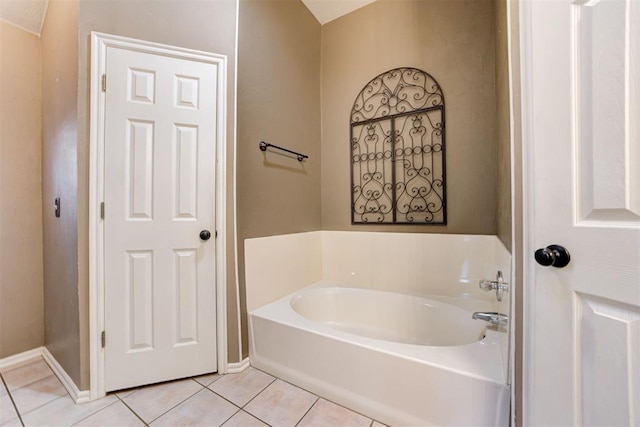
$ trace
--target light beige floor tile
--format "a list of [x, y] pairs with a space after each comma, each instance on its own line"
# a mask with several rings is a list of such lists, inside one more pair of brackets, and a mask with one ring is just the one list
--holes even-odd
[[53, 373], [49, 367], [43, 359], [38, 360], [28, 364], [7, 370], [2, 370], [2, 375], [6, 382], [9, 391], [11, 391], [40, 380], [53, 375]]
[[194, 380], [198, 382], [204, 386], [208, 386], [217, 380], [221, 378], [221, 376], [216, 373], [212, 374], [204, 375], [201, 376], [193, 377]]
[[60, 397], [68, 395], [66, 390], [57, 377], [53, 375], [24, 386], [16, 390], [12, 391], [12, 396], [18, 409], [21, 414], [25, 414], [39, 407]]
[[372, 426], [370, 427], [389, 427], [385, 424], [383, 424], [377, 421], [373, 421]]
[[199, 392], [168, 412], [163, 415], [153, 422], [151, 426], [198, 426], [220, 426], [240, 409], [206, 388]]
[[30, 412], [22, 417], [26, 427], [35, 426], [68, 426], [83, 419], [92, 414], [115, 402], [117, 398], [111, 395], [104, 398], [87, 403], [77, 404], [68, 396], [61, 397], [46, 404]]
[[17, 421], [19, 422], [18, 415], [16, 412], [10, 397], [8, 394], [0, 395], [0, 426], [4, 426], [5, 424]]
[[148, 424], [172, 408], [201, 390], [204, 387], [189, 378], [184, 380], [175, 381], [144, 387], [139, 389], [125, 397], [123, 401]]
[[209, 388], [235, 404], [242, 407], [275, 380], [275, 378], [259, 370], [249, 367], [242, 372], [237, 374], [228, 374], [223, 376], [218, 380], [209, 386]]
[[8, 392], [7, 391], [3, 381], [0, 380], [0, 397], [7, 395]]
[[109, 426], [118, 427], [126, 427], [143, 426], [144, 424], [125, 404], [118, 400], [116, 402], [73, 425], [76, 427], [83, 427], [96, 426], [105, 427]]
[[268, 427], [268, 425], [259, 420], [253, 416], [242, 410], [237, 412], [233, 417], [223, 424], [223, 427]]
[[331, 426], [354, 427], [370, 427], [372, 420], [359, 414], [345, 408], [320, 398], [300, 422], [297, 426], [304, 427], [320, 427]]
[[246, 405], [245, 410], [270, 425], [282, 427], [291, 426], [295, 426], [312, 406], [318, 398], [314, 395], [308, 392], [281, 380], [277, 379], [254, 399]]
[[124, 399], [124, 398], [140, 389], [140, 387], [136, 387], [134, 388], [126, 389], [115, 392], [114, 394], [118, 396], [119, 398]]

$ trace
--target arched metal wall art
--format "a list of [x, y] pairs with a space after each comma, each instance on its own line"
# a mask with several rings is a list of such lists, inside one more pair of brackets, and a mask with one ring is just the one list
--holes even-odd
[[383, 224], [395, 223], [416, 224], [446, 224], [445, 157], [445, 120], [444, 97], [441, 88], [434, 78], [424, 71], [414, 68], [396, 68], [379, 75], [369, 82], [356, 97], [351, 113], [351, 128], [350, 139], [352, 182], [352, 223]]

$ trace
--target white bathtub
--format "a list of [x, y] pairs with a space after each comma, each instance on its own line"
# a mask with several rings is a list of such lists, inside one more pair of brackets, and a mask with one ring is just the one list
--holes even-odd
[[[505, 382], [499, 332], [490, 329], [485, 322], [471, 319], [472, 311], [442, 301], [436, 297], [427, 299], [388, 292], [344, 287], [334, 283], [321, 282], [249, 313], [250, 357], [252, 365], [317, 394], [393, 426], [399, 425], [500, 426], [508, 426], [509, 392]], [[489, 309], [484, 303], [465, 300], [460, 305], [473, 306], [476, 311]]]

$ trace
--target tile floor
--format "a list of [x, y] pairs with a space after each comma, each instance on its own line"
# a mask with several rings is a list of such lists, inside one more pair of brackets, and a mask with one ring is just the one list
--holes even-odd
[[97, 401], [76, 405], [43, 359], [25, 365], [0, 371], [0, 426], [178, 426], [194, 425], [236, 427], [270, 426], [331, 427], [347, 426], [382, 427], [380, 423], [328, 401], [297, 387], [251, 367], [238, 374], [219, 375], [215, 374], [180, 380], [113, 393]]

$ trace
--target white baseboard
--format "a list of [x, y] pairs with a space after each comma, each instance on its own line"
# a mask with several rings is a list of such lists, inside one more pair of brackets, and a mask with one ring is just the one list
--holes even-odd
[[[83, 403], [91, 401], [90, 390], [79, 390], [75, 383], [53, 356], [46, 347], [39, 347], [28, 351], [0, 359], [0, 370], [6, 370], [25, 365], [41, 358], [46, 362], [63, 385], [75, 403]], [[240, 362], [227, 364], [227, 372], [229, 374], [242, 372], [250, 366], [250, 361], [248, 357]]]
[[48, 350], [46, 347], [43, 347], [42, 355], [44, 359], [61, 382], [75, 403], [84, 403], [90, 401], [90, 390], [80, 391], [79, 389], [71, 378]]
[[39, 347], [34, 349], [5, 358], [0, 359], [0, 370], [5, 370], [25, 365], [41, 358], [46, 362], [63, 385], [75, 403], [84, 403], [90, 401], [90, 390], [80, 391], [74, 382], [53, 356], [46, 347]]
[[246, 358], [240, 362], [234, 363], [228, 363], [227, 368], [227, 373], [229, 374], [238, 373], [242, 372], [250, 366], [250, 362], [249, 358]]
[[42, 351], [43, 347], [39, 347], [34, 349], [30, 350], [14, 355], [1, 359], [0, 360], [0, 370], [5, 370], [18, 367], [32, 362], [41, 357], [42, 357]]

